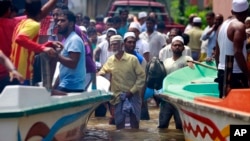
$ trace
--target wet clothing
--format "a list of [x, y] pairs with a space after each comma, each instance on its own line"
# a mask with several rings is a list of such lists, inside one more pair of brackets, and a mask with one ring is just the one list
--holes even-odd
[[[160, 106], [159, 120], [159, 124], [158, 128], [168, 128], [171, 117], [174, 116], [175, 123], [176, 127], [176, 129], [182, 129], [182, 124], [180, 118], [180, 116], [177, 109], [170, 103], [162, 100]], [[167, 74], [167, 75], [177, 70], [186, 66], [187, 66], [187, 61], [190, 60], [190, 61], [193, 60], [190, 56], [182, 56], [176, 60], [173, 60], [173, 57], [165, 59], [164, 62], [163, 61]]]
[[[142, 102], [141, 97], [139, 94], [134, 94], [129, 100], [128, 98], [129, 103], [126, 103], [126, 99], [122, 100], [121, 101], [121, 102], [115, 105], [114, 115], [115, 117], [115, 124], [119, 126], [120, 127], [124, 127], [125, 123], [126, 114], [128, 114], [130, 118], [134, 118], [135, 116], [135, 119], [130, 119], [130, 126], [133, 128], [139, 128], [140, 115], [141, 111], [141, 106]], [[131, 109], [125, 109], [130, 106], [129, 105], [129, 104], [131, 104]]]
[[182, 129], [182, 123], [180, 118], [179, 113], [175, 106], [173, 105], [168, 102], [162, 101], [160, 105], [160, 106], [159, 123], [158, 128], [167, 128], [169, 127], [169, 123], [171, 119], [172, 116], [174, 116], [174, 118], [176, 129]]
[[111, 73], [112, 77], [111, 78], [111, 90], [114, 94], [114, 98], [109, 102], [114, 105], [120, 102], [120, 98], [119, 97], [121, 92], [127, 92], [129, 91], [135, 94], [141, 90], [145, 82], [145, 73], [141, 66], [140, 66], [139, 62], [135, 56], [124, 52], [124, 53], [121, 59], [119, 61], [115, 56], [115, 55], [110, 56], [99, 72], [102, 76], [102, 74]]
[[114, 112], [115, 123], [118, 130], [119, 129], [124, 128], [126, 115], [124, 115], [122, 110], [123, 102], [120, 98], [120, 94], [124, 92], [130, 92], [133, 94], [131, 98], [129, 100], [135, 112], [130, 111], [132, 112], [129, 113], [130, 123], [132, 128], [139, 128], [139, 124], [141, 109], [141, 97], [140, 92], [145, 82], [145, 73], [141, 66], [140, 65], [138, 59], [133, 55], [124, 52], [123, 56], [118, 60], [115, 56], [115, 55], [110, 56], [99, 72], [100, 75], [103, 75], [107, 73], [110, 73], [112, 77], [111, 78], [111, 90], [114, 94], [114, 98], [110, 101], [111, 107], [113, 107], [114, 107], [114, 110], [111, 109], [111, 116]]

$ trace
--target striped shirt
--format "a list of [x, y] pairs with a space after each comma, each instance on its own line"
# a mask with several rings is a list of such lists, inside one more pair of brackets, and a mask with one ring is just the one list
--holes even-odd
[[26, 80], [30, 80], [32, 78], [33, 72], [33, 68], [34, 58], [35, 52], [41, 52], [43, 49], [42, 45], [38, 45], [37, 43], [38, 39], [38, 35], [40, 27], [39, 23], [31, 19], [24, 19], [17, 25], [13, 33], [12, 42], [12, 49], [10, 58], [17, 70], [19, 72], [23, 75]]

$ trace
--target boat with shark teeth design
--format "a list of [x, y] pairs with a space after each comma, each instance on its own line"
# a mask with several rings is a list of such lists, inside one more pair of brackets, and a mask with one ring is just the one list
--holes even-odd
[[[81, 93], [69, 93], [65, 96], [51, 96], [50, 92], [44, 87], [26, 86], [7, 86], [3, 91], [0, 97], [0, 141], [36, 141], [40, 140], [45, 141], [58, 141], [81, 140], [84, 134], [88, 120], [92, 113], [101, 103], [109, 101], [112, 97], [112, 94], [105, 89], [93, 90]], [[107, 88], [109, 87], [109, 81], [104, 78], [100, 76], [97, 76], [97, 89], [104, 86]]]
[[163, 84], [163, 91], [159, 96], [165, 101], [172, 103], [178, 110], [182, 121], [183, 127], [184, 136], [186, 141], [229, 141], [230, 129], [230, 125], [236, 124], [239, 125], [250, 125], [250, 89], [231, 89], [226, 97], [222, 99], [218, 98], [219, 96], [218, 85], [214, 80], [217, 76], [217, 71], [215, 67], [215, 63], [208, 64], [204, 63], [200, 65], [196, 64], [194, 69], [187, 67], [178, 70], [170, 74], [164, 79]]

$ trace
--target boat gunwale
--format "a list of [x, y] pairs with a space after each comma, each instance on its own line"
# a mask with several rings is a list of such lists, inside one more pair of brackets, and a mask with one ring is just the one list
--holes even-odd
[[[249, 122], [250, 122], [250, 113], [245, 112], [236, 110], [233, 110], [229, 111], [230, 109], [225, 107], [216, 105], [211, 105], [206, 103], [198, 102], [194, 103], [194, 101], [190, 100], [184, 100], [180, 98], [178, 98], [172, 97], [166, 94], [159, 94], [159, 98], [160, 97], [165, 101], [169, 102], [175, 105], [177, 104], [187, 107], [185, 106], [189, 106], [189, 107], [201, 110], [208, 112], [212, 112], [218, 114], [220, 114], [241, 120], [243, 120]], [[221, 108], [226, 109], [226, 111], [224, 110], [218, 109]], [[179, 106], [178, 108], [177, 106], [178, 111], [180, 110]], [[213, 108], [211, 107], [213, 106]]]
[[[109, 101], [112, 97], [112, 95], [107, 95], [102, 94], [104, 95], [94, 96], [96, 97], [88, 96], [89, 97], [83, 99], [81, 98], [75, 99], [71, 101], [58, 101], [58, 103], [49, 103], [46, 105], [40, 105], [36, 107], [25, 108], [15, 109], [11, 111], [5, 111], [1, 112], [0, 110], [0, 119], [5, 118], [16, 118], [26, 116], [28, 116], [41, 113], [50, 112], [63, 109], [71, 108], [89, 104], [94, 103], [92, 104], [96, 104], [97, 102], [101, 103], [107, 101]], [[106, 93], [111, 93], [109, 92], [108, 92]]]

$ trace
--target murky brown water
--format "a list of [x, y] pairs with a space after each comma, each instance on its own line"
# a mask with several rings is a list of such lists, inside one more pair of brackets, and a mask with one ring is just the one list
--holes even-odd
[[158, 129], [157, 127], [158, 123], [158, 119], [159, 109], [154, 105], [149, 105], [150, 120], [141, 120], [140, 123], [140, 129], [130, 129], [116, 130], [116, 129], [114, 125], [109, 125], [108, 123], [109, 119], [109, 115], [107, 111], [107, 117], [96, 117], [92, 116], [88, 123], [87, 128], [83, 141], [184, 141], [184, 137], [182, 131], [178, 130], [175, 129], [174, 121], [172, 119], [171, 121], [169, 129]]

